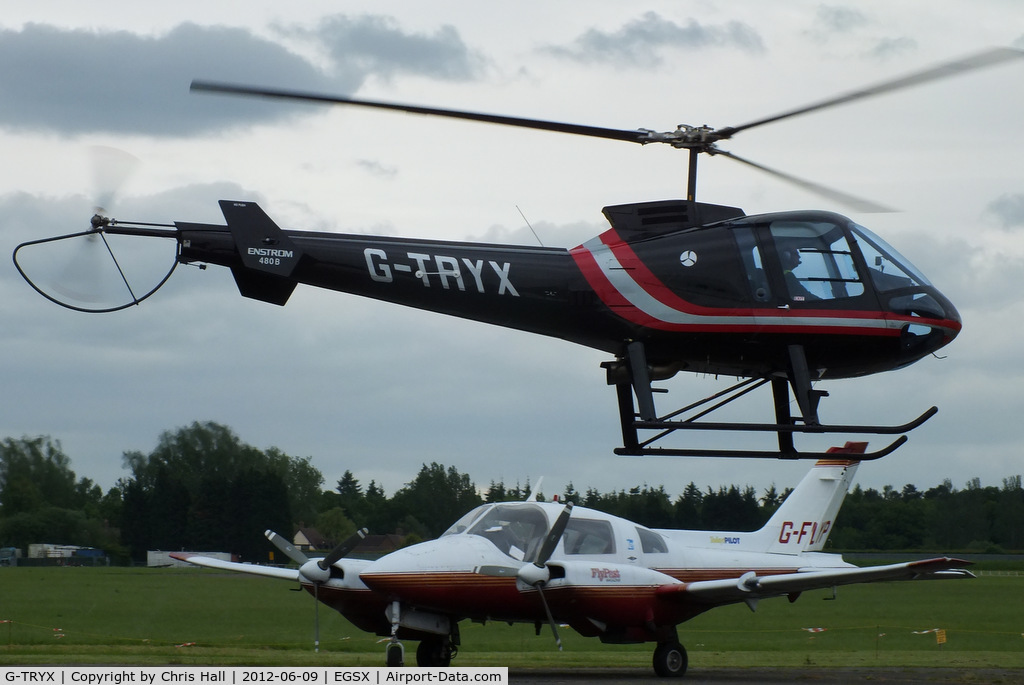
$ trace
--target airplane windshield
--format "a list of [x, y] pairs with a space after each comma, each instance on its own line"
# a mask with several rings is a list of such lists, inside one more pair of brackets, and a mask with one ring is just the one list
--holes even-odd
[[445, 534], [457, 534], [461, 530], [454, 530], [468, 518], [468, 525], [462, 529], [468, 534], [481, 536], [490, 541], [504, 553], [520, 562], [532, 559], [546, 534], [549, 526], [547, 518], [540, 507], [522, 503], [486, 505], [466, 515]]

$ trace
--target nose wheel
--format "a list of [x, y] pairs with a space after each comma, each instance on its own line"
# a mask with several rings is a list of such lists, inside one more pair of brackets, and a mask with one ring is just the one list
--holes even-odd
[[386, 647], [386, 665], [389, 667], [400, 667], [404, 665], [404, 647], [402, 643], [393, 637]]

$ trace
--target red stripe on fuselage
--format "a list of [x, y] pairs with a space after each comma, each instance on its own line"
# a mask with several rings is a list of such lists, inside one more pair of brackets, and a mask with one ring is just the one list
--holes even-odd
[[[597, 258], [585, 244], [575, 247], [570, 253], [585, 279], [604, 304], [619, 316], [633, 323], [657, 330], [706, 332], [810, 333], [855, 334], [874, 336], [899, 336], [899, 329], [878, 325], [888, 319], [904, 320], [904, 318], [873, 311], [853, 311], [810, 309], [716, 308], [697, 305], [682, 298], [661, 282], [639, 258], [629, 245], [621, 240], [613, 229], [600, 235], [600, 240], [611, 252], [619, 263], [628, 268], [631, 280], [637, 287], [666, 308], [697, 318], [737, 318], [739, 322], [691, 323], [668, 322], [655, 317], [637, 307], [606, 276], [597, 262]], [[865, 326], [838, 326], [827, 323], [829, 319], [861, 320], [867, 322]], [[949, 327], [950, 322], [913, 318], [913, 323]], [[772, 323], [759, 322], [754, 319], [771, 319]], [[821, 319], [821, 323], [814, 323], [813, 319]]]

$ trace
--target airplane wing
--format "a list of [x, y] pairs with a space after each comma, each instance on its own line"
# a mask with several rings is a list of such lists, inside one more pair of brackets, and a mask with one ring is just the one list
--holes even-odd
[[842, 568], [819, 570], [812, 569], [784, 574], [757, 576], [755, 572], [749, 572], [738, 578], [692, 582], [679, 585], [667, 585], [659, 588], [659, 594], [673, 596], [681, 600], [717, 605], [744, 601], [748, 604], [761, 598], [797, 594], [804, 591], [850, 584], [883, 581], [964, 578], [975, 576], [962, 568], [971, 562], [953, 558], [943, 557], [926, 560], [878, 566]]
[[242, 573], [295, 581], [300, 581], [299, 570], [294, 568], [283, 568], [233, 562], [189, 553], [170, 553], [172, 558], [200, 566]]

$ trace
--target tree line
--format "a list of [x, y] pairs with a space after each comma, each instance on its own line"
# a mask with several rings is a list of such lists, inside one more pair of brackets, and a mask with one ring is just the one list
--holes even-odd
[[[128, 474], [105, 492], [90, 479], [77, 477], [58, 442], [46, 436], [0, 440], [0, 547], [21, 547], [40, 541], [103, 548], [118, 564], [144, 560], [147, 549], [227, 551], [251, 561], [266, 560], [269, 546], [262, 534], [267, 527], [289, 536], [298, 526], [314, 527], [328, 539], [341, 540], [363, 525], [375, 533], [398, 533], [406, 544], [437, 536], [469, 509], [486, 502], [523, 500], [531, 494], [530, 484], [491, 482], [487, 488], [478, 488], [469, 475], [437, 463], [423, 464], [417, 475], [390, 496], [373, 480], [364, 486], [349, 469], [332, 488], [324, 489], [324, 478], [308, 457], [292, 457], [275, 448], [261, 450], [244, 443], [230, 428], [208, 421], [162, 433], [152, 453], [125, 452], [123, 458]], [[909, 484], [898, 490], [888, 485], [880, 491], [855, 486], [845, 500], [828, 543], [833, 550], [920, 550], [950, 552], [1024, 551], [1024, 489], [1019, 475], [1003, 479], [1002, 487], [984, 486], [975, 478], [959, 490], [949, 480], [924, 492]], [[650, 527], [734, 531], [755, 530], [765, 523], [789, 493], [772, 486], [760, 493], [750, 486], [699, 487], [691, 481], [675, 499], [661, 486], [642, 485], [603, 494], [593, 487], [580, 494], [570, 482], [559, 498], [624, 517]]]

